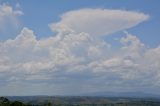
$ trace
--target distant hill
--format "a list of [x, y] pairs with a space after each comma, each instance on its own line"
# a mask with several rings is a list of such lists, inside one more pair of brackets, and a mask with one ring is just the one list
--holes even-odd
[[[133, 96], [137, 96], [139, 92], [132, 93], [128, 92], [124, 93], [109, 93], [103, 92], [96, 94], [96, 93], [91, 96], [13, 96], [7, 97], [11, 103], [15, 101], [22, 102], [20, 103], [27, 104], [31, 104], [25, 106], [160, 106], [160, 99], [158, 98], [145, 98], [149, 95], [147, 94], [141, 93], [144, 97], [146, 94], [146, 97], [144, 98], [139, 98], [140, 96], [136, 98], [137, 97], [133, 98]], [[111, 97], [103, 97], [103, 96], [107, 96], [107, 95]], [[98, 96], [93, 96], [93, 95], [97, 95]], [[0, 106], [4, 106], [5, 105], [0, 105]], [[19, 105], [15, 105], [13, 106], [17, 106]], [[102, 96], [100, 96], [101, 93]], [[121, 96], [123, 97], [118, 97]], [[149, 96], [151, 96], [150, 94]], [[113, 97], [114, 96], [116, 97]], [[51, 105], [48, 105], [49, 104]]]
[[156, 94], [147, 93], [139, 92], [95, 92], [91, 93], [81, 94], [81, 96], [98, 96], [102, 97], [100, 96], [105, 97], [124, 97], [139, 98], [160, 98], [160, 95]]

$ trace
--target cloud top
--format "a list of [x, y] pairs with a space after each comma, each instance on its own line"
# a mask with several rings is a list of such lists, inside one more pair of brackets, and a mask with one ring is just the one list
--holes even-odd
[[130, 11], [125, 10], [121, 10], [103, 9], [81, 9], [79, 10], [70, 11], [66, 13], [64, 13], [61, 17], [61, 21], [57, 23], [52, 23], [50, 26], [53, 31], [57, 31], [62, 30], [61, 28], [63, 27], [63, 31], [66, 27], [67, 28], [71, 29], [77, 32], [85, 32], [92, 35], [97, 36], [107, 35], [115, 32], [130, 28], [135, 26], [142, 22], [148, 20], [150, 16], [143, 13]]

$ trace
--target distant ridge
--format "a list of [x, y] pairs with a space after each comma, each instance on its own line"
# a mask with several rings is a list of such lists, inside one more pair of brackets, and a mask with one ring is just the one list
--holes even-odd
[[160, 95], [156, 94], [149, 93], [139, 92], [95, 92], [91, 93], [81, 94], [81, 96], [95, 96], [110, 97], [124, 97], [139, 98], [150, 98], [151, 97], [160, 98]]
[[63, 94], [59, 95], [34, 95], [30, 96], [32, 95], [20, 96], [6, 96], [4, 97], [9, 97], [10, 99], [17, 98], [36, 98], [43, 97], [41, 98], [52, 97], [84, 97], [82, 96], [86, 97], [84, 96], [89, 97], [89, 96], [94, 97], [122, 97], [137, 98], [160, 98], [160, 94], [145, 93], [143, 92], [92, 92], [88, 93], [74, 94], [70, 94], [66, 95], [68, 94], [62, 95]]

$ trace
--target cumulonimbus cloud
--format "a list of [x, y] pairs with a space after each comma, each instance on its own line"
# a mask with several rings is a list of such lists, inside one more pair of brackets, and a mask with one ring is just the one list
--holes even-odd
[[[78, 90], [80, 92], [93, 91], [118, 90], [139, 90], [138, 88], [156, 89], [159, 88], [160, 80], [160, 71], [159, 73], [160, 65], [160, 47], [148, 49], [136, 36], [128, 33], [118, 41], [123, 45], [115, 51], [112, 49], [112, 45], [100, 38], [97, 37], [102, 34], [107, 34], [102, 29], [102, 33], [98, 33], [93, 30], [97, 35], [92, 36], [91, 30], [87, 30], [81, 31], [82, 29], [79, 30], [69, 27], [72, 21], [64, 15], [61, 21], [53, 25], [55, 30], [55, 25], [60, 25], [57, 30], [58, 31], [57, 35], [44, 39], [37, 39], [33, 31], [27, 28], [23, 28], [20, 34], [14, 39], [9, 39], [3, 42], [0, 42], [0, 81], [1, 82], [0, 88], [2, 91], [7, 93], [5, 89], [12, 89], [10, 94], [13, 95], [19, 91], [24, 91], [18, 94], [33, 94], [35, 89], [38, 94], [40, 93], [51, 94], [51, 93], [56, 94], [74, 93]], [[97, 15], [103, 14], [102, 21], [107, 20], [112, 17], [114, 19], [113, 23], [112, 32], [131, 27], [147, 19], [148, 16], [146, 16], [142, 13], [138, 13], [126, 11], [124, 11], [124, 16], [131, 14], [126, 18], [120, 21], [125, 22], [123, 26], [117, 28], [115, 22], [117, 18], [117, 23], [120, 23], [119, 16], [121, 18], [123, 11], [121, 10], [107, 10], [95, 9], [95, 11], [98, 11]], [[69, 18], [71, 15], [73, 13], [73, 22], [78, 27], [78, 23], [80, 24], [80, 28], [85, 25], [84, 22], [80, 23], [82, 20], [75, 19], [76, 10], [65, 14], [69, 14]], [[94, 19], [89, 24], [91, 25], [86, 24], [89, 27], [94, 24], [94, 20], [101, 23], [101, 18], [99, 17]], [[67, 18], [69, 23], [63, 26], [61, 24], [65, 22]], [[77, 11], [77, 15], [82, 11], [86, 10], [86, 9], [82, 9]], [[87, 9], [87, 11], [85, 14], [90, 14], [91, 9]], [[98, 27], [98, 25], [96, 30], [101, 30], [101, 26]], [[105, 15], [104, 11], [110, 12]], [[106, 24], [105, 27], [109, 26], [110, 28], [110, 24]], [[129, 26], [125, 24], [126, 22], [129, 22]], [[18, 91], [13, 93], [12, 90]], [[117, 15], [116, 19], [113, 16]], [[32, 91], [27, 90], [32, 88]], [[91, 14], [95, 14], [93, 11]], [[136, 20], [141, 19], [138, 21]]]

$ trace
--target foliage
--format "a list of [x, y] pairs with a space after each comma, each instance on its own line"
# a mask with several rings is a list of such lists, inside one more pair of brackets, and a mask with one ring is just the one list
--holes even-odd
[[29, 99], [26, 97], [23, 98], [23, 100], [18, 99], [14, 101], [12, 100], [10, 100], [4, 97], [0, 97], [0, 106], [160, 106], [160, 100], [158, 99], [144, 99], [136, 98], [138, 99], [124, 98], [109, 98], [111, 99], [100, 97], [34, 97]]

